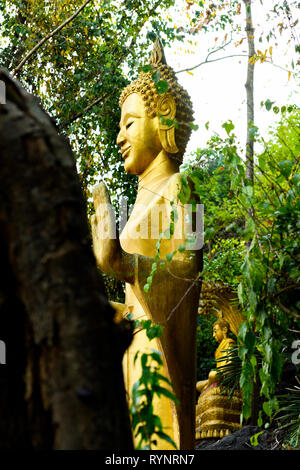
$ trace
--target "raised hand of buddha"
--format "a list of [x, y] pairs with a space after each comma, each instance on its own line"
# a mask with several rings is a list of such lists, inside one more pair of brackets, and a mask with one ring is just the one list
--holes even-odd
[[103, 182], [94, 187], [93, 192], [94, 205], [96, 214], [91, 217], [91, 222], [94, 254], [96, 258], [97, 264], [103, 272], [123, 281], [132, 283], [134, 279], [134, 272], [135, 256], [124, 252], [121, 247], [117, 231], [114, 211], [107, 188]]

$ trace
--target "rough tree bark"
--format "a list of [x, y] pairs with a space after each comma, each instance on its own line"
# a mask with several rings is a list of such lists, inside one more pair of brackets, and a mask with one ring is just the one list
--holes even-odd
[[[245, 30], [247, 35], [248, 51], [248, 55], [247, 78], [245, 86], [246, 90], [247, 114], [247, 128], [246, 151], [246, 176], [253, 186], [254, 184], [254, 141], [251, 135], [251, 126], [254, 125], [254, 73], [255, 61], [250, 59], [255, 55], [255, 39], [254, 34], [255, 30], [253, 24], [251, 4], [252, 6], [252, 0], [243, 0], [245, 5], [246, 13], [246, 26]], [[259, 376], [257, 372], [256, 379], [253, 384], [253, 389], [251, 401], [251, 417], [249, 420], [249, 424], [256, 425], [257, 423], [259, 407], [259, 397], [260, 387]], [[248, 217], [246, 215], [245, 226], [249, 217], [253, 216], [253, 210], [251, 207], [248, 212]], [[250, 240], [246, 245], [249, 250], [251, 242]]]
[[254, 68], [255, 64], [251, 59], [255, 54], [254, 29], [252, 19], [252, 15], [251, 4], [252, 0], [243, 0], [245, 5], [246, 11], [246, 26], [245, 30], [247, 35], [248, 49], [248, 57], [247, 78], [245, 86], [246, 90], [247, 100], [247, 134], [246, 147], [247, 169], [247, 177], [253, 185], [254, 177], [254, 143], [253, 138], [251, 138], [250, 128], [254, 123]]
[[128, 322], [116, 325], [113, 320], [114, 314], [104, 295], [104, 287], [93, 256], [86, 214], [75, 163], [68, 142], [57, 133], [51, 120], [40, 108], [35, 98], [26, 93], [16, 81], [0, 69], [0, 78], [6, 85], [6, 105], [0, 105], [0, 339], [5, 342], [7, 353], [6, 365], [0, 365], [0, 449], [132, 449], [132, 440], [121, 365], [122, 357], [131, 340], [131, 328]]

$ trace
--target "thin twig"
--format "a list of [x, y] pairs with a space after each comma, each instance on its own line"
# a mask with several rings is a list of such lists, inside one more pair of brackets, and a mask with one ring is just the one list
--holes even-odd
[[69, 125], [76, 120], [81, 117], [92, 108], [97, 104], [105, 100], [108, 96], [108, 94], [103, 94], [105, 95], [102, 95], [87, 106], [80, 112], [75, 115], [71, 116], [69, 120], [63, 123], [62, 124], [59, 128], [61, 130], [65, 127]]
[[202, 65], [211, 63], [222, 60], [234, 57], [248, 57], [248, 55], [246, 54], [234, 54], [226, 56], [210, 60], [207, 60], [207, 58], [202, 62], [192, 67], [180, 70], [174, 73], [177, 73], [175, 74], [181, 73], [187, 71], [191, 71], [201, 66]]
[[278, 300], [276, 302], [279, 307], [286, 313], [291, 316], [297, 319], [300, 319], [300, 315], [295, 313], [285, 306]]
[[190, 291], [199, 280], [201, 275], [200, 273], [199, 273], [193, 282], [186, 291], [174, 308], [172, 310], [166, 319], [167, 323], [169, 321], [175, 311], [179, 306]]
[[[207, 64], [226, 59], [236, 57], [245, 57], [249, 58], [247, 54], [234, 54], [226, 56], [210, 60], [207, 60], [208, 56], [207, 56], [205, 60], [194, 66], [177, 71], [176, 74], [181, 73], [187, 71], [191, 71], [205, 64]], [[282, 70], [282, 71], [289, 72], [293, 75], [297, 76], [300, 73], [293, 71], [291, 71], [285, 68], [273, 63], [271, 60], [266, 60], [262, 63], [266, 63], [271, 65]], [[216, 52], [218, 51], [216, 49], [216, 51], [212, 51], [211, 53]]]

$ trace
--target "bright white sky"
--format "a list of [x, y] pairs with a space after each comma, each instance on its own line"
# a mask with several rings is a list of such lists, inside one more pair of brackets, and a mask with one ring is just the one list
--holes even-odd
[[[209, 64], [205, 64], [192, 71], [193, 76], [185, 72], [178, 74], [179, 81], [188, 91], [192, 99], [195, 113], [195, 123], [199, 125], [198, 131], [193, 131], [191, 139], [187, 149], [187, 153], [204, 145], [214, 131], [225, 137], [225, 130], [220, 126], [226, 121], [231, 119], [235, 125], [235, 132], [244, 148], [246, 136], [246, 93], [244, 85], [246, 81], [247, 57], [236, 57], [222, 60]], [[270, 125], [280, 118], [280, 114], [276, 115], [271, 111], [260, 108], [260, 102], [269, 99], [276, 102], [278, 106], [289, 104], [299, 104], [299, 77], [291, 75], [288, 81], [288, 70], [291, 70], [291, 58], [296, 64], [295, 53], [295, 42], [287, 43], [291, 36], [290, 30], [278, 35], [278, 46], [271, 42], [258, 42], [259, 33], [263, 27], [266, 34], [266, 23], [265, 18], [266, 12], [275, 3], [270, 0], [263, 0], [263, 7], [259, 0], [253, 0], [252, 13], [255, 29], [255, 48], [263, 51], [273, 45], [273, 63], [285, 69], [285, 71], [271, 64], [256, 62], [254, 82], [255, 98], [255, 124], [264, 136]], [[184, 45], [180, 42], [165, 50], [167, 62], [177, 71], [193, 66], [205, 60], [209, 49], [213, 46], [216, 37], [220, 36], [215, 45], [220, 45], [225, 35], [224, 31], [217, 33], [201, 33], [192, 39], [198, 42], [197, 46]], [[246, 36], [244, 22], [241, 32], [227, 49], [212, 55], [209, 59], [235, 54], [247, 54], [247, 43], [246, 38], [240, 47], [235, 47], [236, 42]], [[240, 20], [245, 22], [245, 12], [242, 6]], [[208, 120], [210, 123], [209, 130], [205, 130], [205, 124]], [[190, 53], [184, 51], [189, 49]]]

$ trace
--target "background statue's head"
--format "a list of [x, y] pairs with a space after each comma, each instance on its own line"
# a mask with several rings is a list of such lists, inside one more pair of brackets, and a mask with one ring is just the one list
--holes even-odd
[[[156, 121], [156, 125], [158, 137], [161, 147], [168, 155], [179, 163], [181, 162], [191, 133], [191, 124], [193, 120], [193, 114], [191, 101], [188, 94], [178, 82], [174, 72], [171, 67], [167, 65], [160, 41], [156, 39], [150, 60], [150, 64], [149, 71], [141, 72], [136, 80], [127, 86], [123, 91], [120, 98], [120, 105], [123, 111], [124, 104], [127, 103], [131, 95], [138, 95], [148, 118]], [[167, 90], [163, 93], [158, 93], [156, 85], [157, 81], [154, 81], [153, 76], [154, 73], [159, 80], [167, 83]], [[130, 101], [139, 101], [136, 97]], [[121, 145], [119, 133], [118, 142]], [[165, 83], [161, 84], [165, 87]]]
[[227, 338], [230, 331], [230, 327], [229, 323], [225, 320], [221, 318], [220, 317], [213, 325], [213, 335], [217, 342], [221, 342], [223, 339]]

